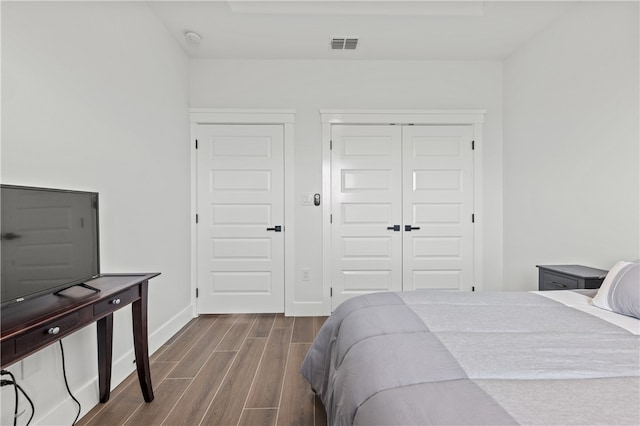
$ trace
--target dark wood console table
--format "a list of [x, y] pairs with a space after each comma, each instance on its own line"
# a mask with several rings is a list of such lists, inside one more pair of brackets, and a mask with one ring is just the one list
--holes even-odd
[[154, 399], [150, 371], [148, 353], [147, 307], [148, 281], [160, 273], [147, 273], [145, 274], [105, 274], [86, 283], [101, 290], [96, 293], [81, 287], [72, 287], [57, 295], [46, 295], [3, 308], [1, 314], [1, 335], [0, 339], [1, 367], [4, 368], [28, 356], [74, 332], [94, 322], [97, 323], [98, 362], [100, 403], [108, 402], [110, 394], [112, 360], [113, 312], [132, 303], [133, 335], [137, 372], [144, 400], [149, 403]]

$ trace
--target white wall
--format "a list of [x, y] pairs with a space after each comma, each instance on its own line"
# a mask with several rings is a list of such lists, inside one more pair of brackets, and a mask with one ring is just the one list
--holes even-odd
[[[445, 62], [414, 61], [246, 60], [191, 60], [191, 107], [214, 108], [291, 108], [296, 110], [295, 137], [295, 200], [299, 200], [302, 194], [322, 192], [321, 168], [322, 164], [320, 109], [487, 109], [484, 139], [484, 212], [479, 212], [484, 219], [484, 289], [500, 289], [502, 268], [502, 63], [497, 61], [477, 61]], [[295, 223], [296, 241], [296, 280], [294, 292], [294, 302], [322, 301], [322, 232], [321, 207], [302, 206], [296, 201]], [[302, 268], [311, 270], [311, 281], [305, 282], [300, 281], [300, 272]]]
[[[321, 138], [319, 109], [486, 109], [483, 155], [483, 275], [484, 289], [533, 289], [536, 285], [535, 263], [583, 263], [607, 269], [618, 258], [639, 258], [638, 93], [638, 4], [579, 4], [504, 62], [496, 61], [435, 61], [189, 60], [143, 2], [2, 3], [2, 182], [99, 191], [101, 196], [102, 271], [161, 271], [162, 275], [151, 282], [149, 325], [153, 348], [182, 326], [191, 315], [189, 275], [190, 189], [188, 107], [237, 108], [295, 108], [295, 200], [303, 193], [321, 192]], [[319, 301], [322, 285], [321, 208], [296, 205], [296, 302]], [[73, 419], [74, 406], [64, 395], [58, 348], [52, 347], [37, 355], [40, 371], [20, 382], [36, 401], [36, 423], [67, 424]], [[65, 339], [71, 385], [85, 405], [85, 413], [97, 400], [95, 332], [92, 326]], [[115, 315], [114, 385], [132, 369], [130, 310]], [[13, 409], [3, 389], [2, 425]], [[303, 284], [298, 273], [302, 268], [311, 270], [311, 281]]]
[[585, 2], [576, 6], [505, 61], [504, 74], [504, 276], [506, 289], [537, 289], [537, 264], [583, 264], [608, 270], [618, 260], [640, 258], [639, 219], [639, 59], [638, 2]]
[[[190, 231], [189, 136], [188, 109], [189, 103], [188, 58], [144, 2], [80, 2], [60, 3], [2, 2], [2, 183], [98, 191], [100, 195], [101, 264], [103, 272], [163, 272], [149, 283], [149, 327], [151, 350], [155, 349], [190, 319]], [[40, 365], [40, 371], [20, 382], [33, 399], [36, 407], [35, 424], [70, 424], [75, 416], [75, 406], [66, 395], [61, 372], [59, 347], [53, 346], [29, 358], [26, 362]], [[70, 386], [83, 403], [84, 413], [98, 401], [95, 326], [90, 326], [64, 340]], [[133, 369], [130, 307], [114, 314], [113, 386]], [[2, 387], [2, 424], [10, 424], [13, 400], [10, 387]], [[20, 380], [20, 363], [11, 368]], [[26, 423], [27, 413], [18, 422]], [[20, 408], [29, 408], [24, 400]]]

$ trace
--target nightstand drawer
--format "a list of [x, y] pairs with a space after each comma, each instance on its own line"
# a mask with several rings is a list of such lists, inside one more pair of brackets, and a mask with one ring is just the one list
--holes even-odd
[[579, 284], [578, 280], [571, 277], [564, 276], [551, 273], [543, 271], [541, 280], [540, 284], [541, 290], [566, 290], [577, 289], [579, 288]]

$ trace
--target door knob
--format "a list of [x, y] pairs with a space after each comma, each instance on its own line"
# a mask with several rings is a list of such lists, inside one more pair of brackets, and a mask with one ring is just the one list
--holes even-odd
[[408, 231], [409, 232], [413, 230], [418, 230], [421, 228], [419, 227], [413, 227], [410, 225], [405, 225], [405, 231]]
[[265, 230], [270, 231], [280, 232], [282, 231], [282, 227], [279, 225], [276, 226], [271, 228], [268, 228]]
[[400, 231], [400, 225], [395, 225], [387, 227], [388, 230], [392, 230], [396, 232]]

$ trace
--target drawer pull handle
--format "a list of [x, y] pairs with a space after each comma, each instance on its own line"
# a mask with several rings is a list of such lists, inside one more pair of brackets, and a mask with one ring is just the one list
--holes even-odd
[[60, 331], [60, 327], [56, 327], [58, 326], [50, 328], [49, 328], [47, 332], [50, 335], [55, 335], [59, 333]]
[[122, 301], [118, 298], [111, 300], [111, 304], [115, 305], [119, 305], [121, 302]]
[[563, 288], [567, 288], [568, 287], [564, 284], [553, 281], [551, 281], [550, 284]]

